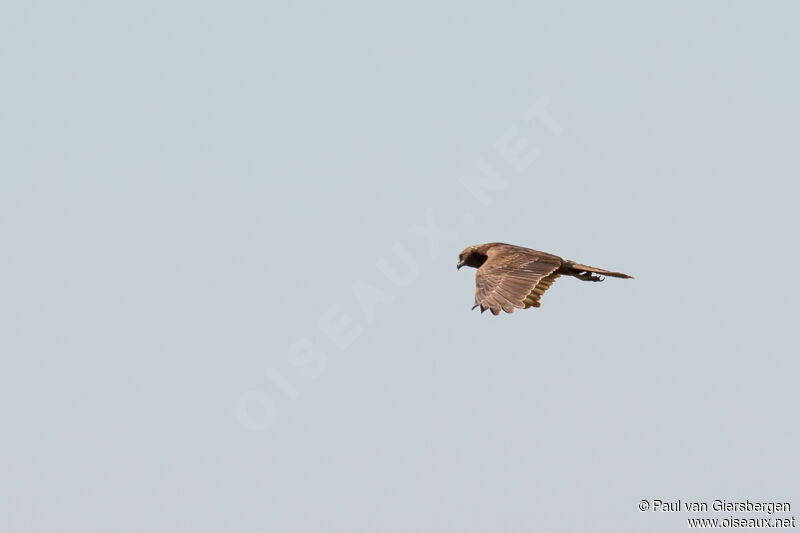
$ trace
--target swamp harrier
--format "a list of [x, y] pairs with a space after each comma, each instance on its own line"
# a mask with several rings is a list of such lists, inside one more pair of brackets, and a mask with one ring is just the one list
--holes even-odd
[[555, 255], [526, 248], [502, 243], [490, 243], [468, 247], [460, 253], [457, 268], [468, 266], [477, 268], [476, 279], [475, 307], [480, 307], [482, 312], [488, 309], [496, 316], [502, 310], [508, 313], [513, 313], [515, 308], [540, 307], [540, 298], [560, 275], [572, 276], [585, 281], [603, 281], [603, 276], [622, 278], [633, 278], [627, 274], [605, 270], [573, 262]]

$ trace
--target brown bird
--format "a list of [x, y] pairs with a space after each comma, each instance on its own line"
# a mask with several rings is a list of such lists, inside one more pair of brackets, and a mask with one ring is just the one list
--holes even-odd
[[496, 316], [502, 310], [508, 313], [513, 313], [515, 308], [541, 307], [540, 298], [559, 276], [564, 275], [572, 276], [584, 281], [600, 282], [604, 279], [601, 275], [622, 278], [633, 278], [625, 273], [609, 271], [573, 262], [555, 255], [526, 248], [502, 243], [489, 243], [468, 247], [460, 253], [457, 268], [468, 266], [477, 268], [476, 279], [475, 307], [480, 307], [482, 312], [488, 309]]

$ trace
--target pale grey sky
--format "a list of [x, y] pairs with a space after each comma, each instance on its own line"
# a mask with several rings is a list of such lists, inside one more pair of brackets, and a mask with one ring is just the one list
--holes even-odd
[[[682, 531], [690, 514], [639, 512], [640, 499], [788, 501], [800, 507], [798, 443], [797, 231], [800, 9], [792, 2], [548, 3], [346, 3], [145, 1], [117, 3], [42, 1], [0, 6], [0, 356], [0, 530], [12, 532], [307, 532]], [[475, 271], [453, 268], [462, 247], [491, 240], [524, 245], [637, 276], [595, 284], [561, 278], [543, 299], [543, 307], [498, 317], [471, 311]]]

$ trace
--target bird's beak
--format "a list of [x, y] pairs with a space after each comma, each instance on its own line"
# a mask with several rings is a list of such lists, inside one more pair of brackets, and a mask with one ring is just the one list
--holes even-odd
[[459, 261], [457, 264], [457, 270], [461, 268], [462, 267], [464, 263], [463, 261]]

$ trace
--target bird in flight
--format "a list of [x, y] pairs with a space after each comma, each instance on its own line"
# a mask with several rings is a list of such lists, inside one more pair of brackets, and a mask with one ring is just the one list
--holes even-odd
[[541, 307], [540, 298], [560, 275], [572, 276], [584, 281], [600, 282], [606, 276], [629, 279], [634, 277], [623, 273], [610, 271], [573, 262], [555, 255], [527, 248], [501, 243], [488, 243], [468, 247], [459, 254], [457, 268], [468, 266], [476, 268], [476, 280], [475, 307], [480, 307], [482, 313], [488, 309], [496, 316], [502, 310], [508, 313], [513, 313], [515, 308], [526, 309], [530, 307]]

